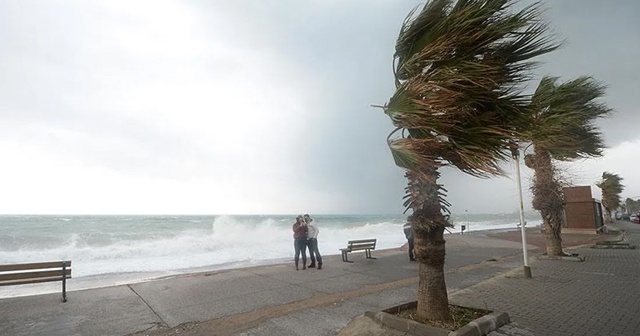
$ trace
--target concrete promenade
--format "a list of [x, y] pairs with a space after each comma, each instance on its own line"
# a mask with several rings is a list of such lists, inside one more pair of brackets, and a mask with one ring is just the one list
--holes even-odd
[[[326, 256], [323, 270], [294, 271], [293, 263], [187, 275], [128, 285], [68, 292], [68, 303], [61, 303], [60, 293], [0, 299], [0, 335], [336, 335], [365, 311], [387, 308], [416, 298], [417, 264], [409, 262], [404, 249], [373, 251], [376, 260], [366, 260], [362, 254], [353, 254], [354, 263], [342, 263], [339, 256]], [[587, 315], [596, 318], [590, 326], [604, 328], [584, 335], [608, 335], [599, 330], [611, 330], [611, 335], [638, 335], [640, 318], [633, 319], [630, 313], [639, 311], [640, 300], [634, 299], [638, 292], [639, 250], [603, 250], [579, 249], [587, 258], [586, 262], [552, 261], [536, 261], [532, 263], [534, 279], [521, 279], [519, 272], [522, 264], [521, 243], [478, 235], [452, 235], [447, 237], [447, 283], [452, 301], [486, 305], [490, 308], [509, 312], [514, 323], [498, 331], [495, 335], [565, 335], [582, 335], [579, 326]], [[596, 239], [596, 236], [566, 235], [566, 245]], [[371, 334], [396, 335], [391, 331], [371, 326]], [[631, 239], [640, 239], [635, 227], [629, 227]], [[529, 246], [532, 252], [539, 247]]]

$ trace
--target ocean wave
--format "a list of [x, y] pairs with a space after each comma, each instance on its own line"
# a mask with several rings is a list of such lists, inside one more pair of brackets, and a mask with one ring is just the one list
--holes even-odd
[[[56, 231], [55, 237], [42, 230], [42, 223], [35, 222], [31, 231], [21, 223], [25, 238], [19, 239], [20, 233], [14, 233], [12, 238], [0, 235], [0, 241], [8, 242], [0, 255], [0, 263], [18, 263], [55, 260], [72, 260], [74, 265], [74, 277], [83, 277], [104, 274], [138, 272], [161, 272], [179, 269], [220, 265], [231, 263], [238, 264], [249, 264], [291, 258], [293, 254], [292, 224], [294, 216], [205, 216], [194, 218], [175, 216], [167, 217], [156, 216], [135, 218], [132, 222], [129, 217], [87, 217], [83, 220], [75, 219], [74, 224], [49, 228]], [[320, 230], [319, 247], [322, 253], [329, 255], [338, 254], [348, 240], [372, 238], [378, 238], [378, 248], [396, 248], [407, 242], [402, 231], [403, 216], [318, 216], [317, 221]], [[516, 221], [497, 223], [489, 221], [464, 223], [469, 231], [517, 228]], [[459, 232], [461, 222], [451, 232]]]

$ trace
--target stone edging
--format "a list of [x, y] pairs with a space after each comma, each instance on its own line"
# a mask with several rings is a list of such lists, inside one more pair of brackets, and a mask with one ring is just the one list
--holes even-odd
[[366, 311], [364, 315], [385, 326], [397, 330], [413, 335], [445, 336], [448, 336], [449, 332], [443, 329], [426, 325], [409, 319], [405, 319], [385, 312], [376, 312]]
[[377, 312], [367, 311], [364, 315], [387, 327], [414, 335], [431, 336], [483, 336], [511, 322], [508, 313], [493, 312], [472, 321], [466, 325], [455, 331], [450, 331], [416, 322], [412, 320], [399, 317], [395, 315], [387, 313], [383, 311]]
[[557, 256], [539, 255], [538, 254], [537, 259], [542, 260], [561, 260], [574, 261], [581, 262], [585, 261], [585, 257], [577, 254], [571, 254], [573, 255]]
[[510, 323], [510, 316], [506, 313], [494, 312], [487, 315], [481, 317], [472, 321], [466, 325], [455, 331], [449, 333], [448, 336], [482, 336], [486, 335], [502, 326], [506, 325]]

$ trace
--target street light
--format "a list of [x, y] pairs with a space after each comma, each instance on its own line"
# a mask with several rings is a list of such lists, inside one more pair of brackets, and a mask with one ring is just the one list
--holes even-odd
[[509, 144], [512, 156], [515, 162], [517, 183], [519, 195], [519, 210], [520, 224], [522, 240], [523, 250], [524, 266], [523, 266], [525, 278], [531, 278], [532, 276], [528, 261], [528, 254], [527, 247], [526, 232], [524, 216], [524, 204], [523, 199], [521, 181], [520, 166], [519, 155], [520, 157], [519, 147], [517, 143], [513, 142]]

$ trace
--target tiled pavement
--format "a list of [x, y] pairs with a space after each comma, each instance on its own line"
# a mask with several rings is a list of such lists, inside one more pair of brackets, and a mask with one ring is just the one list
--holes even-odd
[[[533, 275], [532, 279], [525, 279], [519, 269], [452, 294], [451, 301], [481, 307], [489, 307], [494, 310], [508, 312], [511, 317], [512, 323], [490, 334], [492, 336], [508, 335], [515, 336], [528, 336], [532, 335], [551, 336], [606, 335], [629, 336], [640, 335], [640, 249], [595, 249], [584, 247], [570, 251], [586, 257], [584, 262], [564, 260], [536, 260], [531, 264]], [[640, 225], [623, 222], [618, 222], [613, 226], [628, 232], [629, 242], [640, 246]]]

